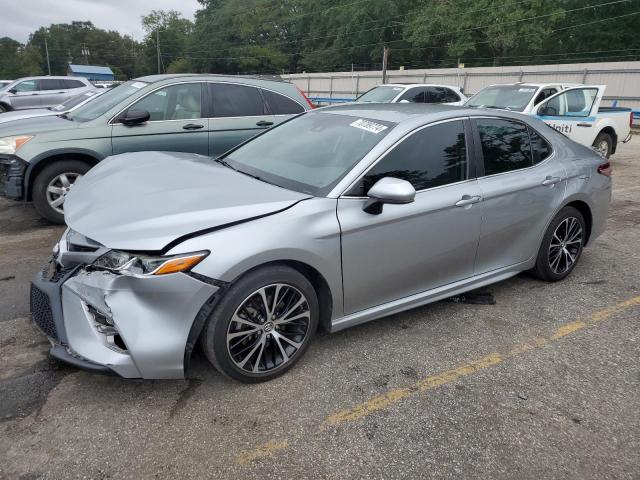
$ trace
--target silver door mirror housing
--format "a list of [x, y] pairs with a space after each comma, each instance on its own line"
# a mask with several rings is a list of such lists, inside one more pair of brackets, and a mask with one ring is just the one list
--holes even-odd
[[367, 193], [368, 198], [363, 207], [364, 211], [371, 214], [380, 214], [382, 211], [382, 207], [385, 203], [392, 204], [404, 204], [414, 202], [416, 191], [410, 182], [400, 179], [392, 177], [384, 177], [376, 182]]

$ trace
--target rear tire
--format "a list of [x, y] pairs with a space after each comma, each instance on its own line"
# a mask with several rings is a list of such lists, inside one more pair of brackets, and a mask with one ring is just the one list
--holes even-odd
[[613, 149], [613, 139], [608, 133], [600, 132], [594, 141], [593, 146], [604, 158], [608, 159], [612, 153]]
[[319, 316], [317, 294], [308, 279], [299, 272], [285, 265], [275, 265], [258, 269], [244, 276], [230, 287], [210, 316], [199, 340], [208, 359], [222, 374], [244, 383], [256, 383], [270, 380], [283, 374], [297, 363], [306, 351], [317, 328]]
[[550, 224], [543, 238], [538, 254], [535, 267], [532, 272], [537, 278], [549, 282], [559, 281], [567, 277], [573, 270], [578, 262], [582, 252], [586, 238], [586, 226], [583, 215], [574, 207], [566, 206], [559, 212]]
[[64, 224], [64, 215], [63, 210], [64, 198], [75, 181], [90, 170], [91, 165], [82, 161], [76, 160], [63, 160], [61, 161], [56, 161], [43, 169], [34, 180], [32, 196], [34, 206], [37, 212], [43, 217], [49, 221], [56, 224]]

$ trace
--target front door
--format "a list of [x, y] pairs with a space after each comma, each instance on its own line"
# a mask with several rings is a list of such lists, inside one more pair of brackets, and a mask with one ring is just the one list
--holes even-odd
[[203, 83], [180, 83], [161, 88], [150, 93], [133, 104], [126, 110], [144, 110], [149, 112], [150, 120], [142, 124], [128, 126], [114, 120], [112, 135], [113, 154], [136, 151], [171, 151], [195, 153], [206, 155], [209, 153], [208, 146], [208, 119], [203, 117]]
[[[344, 298], [345, 314], [349, 314], [464, 279], [472, 276], [481, 220], [478, 204], [481, 197], [477, 181], [469, 176], [468, 121], [454, 120], [425, 127], [405, 138], [371, 168], [348, 194], [338, 200], [337, 214], [341, 228]], [[385, 177], [400, 178], [411, 182], [417, 192], [414, 203], [399, 205], [384, 204], [382, 212], [376, 215], [362, 211], [367, 190], [378, 180]]]
[[9, 92], [11, 104], [14, 109], [24, 109], [37, 108], [41, 107], [40, 96], [42, 92], [38, 91], [38, 80], [25, 80], [12, 87], [12, 91], [10, 94]]
[[535, 110], [535, 115], [554, 128], [575, 141], [584, 145], [591, 146], [598, 132], [595, 131], [596, 115], [606, 87], [594, 85], [571, 88], [562, 91], [542, 102]]
[[484, 171], [479, 172], [478, 184], [483, 198], [482, 207], [483, 218], [475, 270], [478, 274], [524, 262], [536, 254], [542, 233], [563, 200], [566, 183], [566, 173], [562, 160], [554, 155], [550, 146], [540, 134], [523, 123], [517, 121], [494, 118], [478, 118], [473, 120], [476, 131], [476, 139], [480, 143], [483, 159], [481, 166]]

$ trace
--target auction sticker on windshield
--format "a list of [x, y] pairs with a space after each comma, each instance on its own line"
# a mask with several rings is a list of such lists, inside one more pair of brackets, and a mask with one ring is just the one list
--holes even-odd
[[131, 84], [131, 87], [138, 89], [143, 87], [147, 85], [146, 83], [142, 82], [135, 82]]
[[359, 119], [349, 124], [350, 126], [364, 130], [372, 133], [377, 134], [383, 131], [389, 127], [367, 120], [363, 119]]

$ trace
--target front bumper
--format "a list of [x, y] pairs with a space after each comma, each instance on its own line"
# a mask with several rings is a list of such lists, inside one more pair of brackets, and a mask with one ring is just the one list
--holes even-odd
[[5, 196], [12, 199], [19, 200], [25, 198], [25, 194], [24, 181], [28, 163], [16, 156], [12, 155], [0, 155], [0, 187], [0, 193]]
[[93, 371], [112, 371], [123, 377], [157, 379], [185, 378], [186, 355], [195, 318], [206, 303], [218, 291], [218, 287], [182, 273], [153, 277], [146, 277], [91, 270], [82, 265], [67, 269], [54, 262], [53, 274], [50, 269], [38, 273], [32, 283], [31, 308], [34, 321], [52, 342], [51, 355], [81, 368]]

